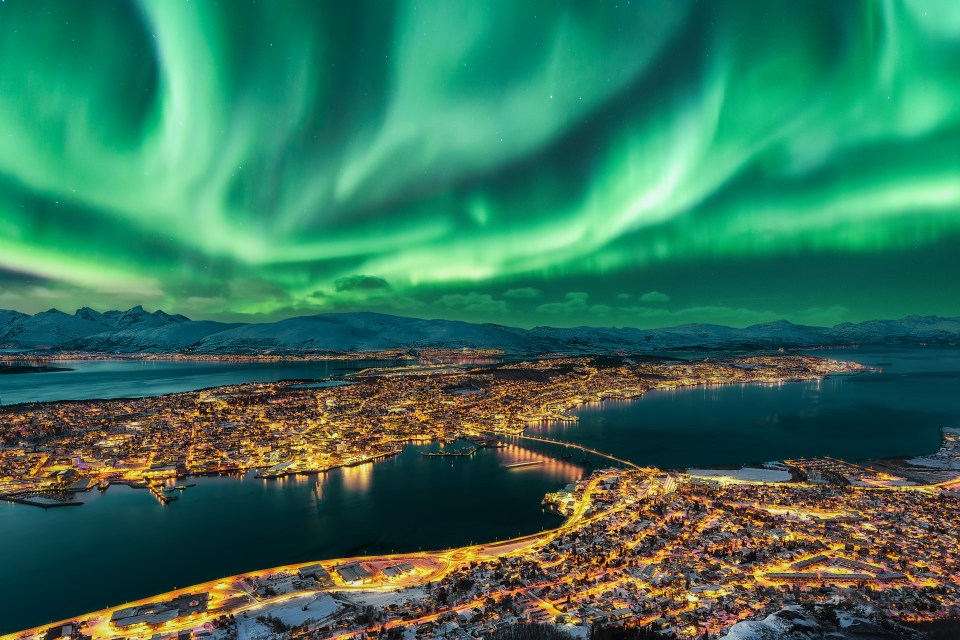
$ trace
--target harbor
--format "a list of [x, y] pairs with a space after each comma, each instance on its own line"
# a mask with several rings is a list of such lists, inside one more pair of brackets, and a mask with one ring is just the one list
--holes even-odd
[[[174, 494], [180, 498], [163, 507], [146, 487], [113, 482], [105, 494], [94, 491], [83, 495], [84, 507], [79, 509], [44, 509], [0, 502], [0, 561], [5, 577], [25, 586], [10, 593], [0, 608], [0, 633], [51, 621], [49, 599], [67, 603], [57, 614], [77, 614], [186, 585], [262, 567], [351, 556], [417, 551], [421, 548], [443, 548], [537, 532], [556, 525], [555, 517], [535, 508], [545, 493], [581, 478], [582, 469], [570, 464], [544, 464], [521, 472], [504, 469], [500, 464], [531, 453], [514, 445], [482, 448], [469, 458], [430, 458], [419, 455], [437, 445], [407, 445], [400, 454], [378, 463], [339, 468], [313, 475], [300, 473], [265, 481], [252, 473], [208, 474], [188, 481], [196, 486]], [[68, 581], [51, 581], [42, 577], [57, 566], [68, 566], [85, 575], [102, 577], [115, 566], [139, 566], [141, 570], [122, 583], [100, 580], [97, 589], [78, 590]], [[173, 570], [165, 554], [144, 553], [144, 549], [175, 548], [183, 550], [184, 563]], [[430, 495], [432, 508], [411, 519], [411, 498]], [[99, 555], [82, 552], [90, 539], [111, 552], [109, 564]], [[28, 543], [44, 549], [43, 557], [18, 553]], [[285, 544], [265, 544], [264, 540], [275, 540], [278, 531], [297, 532], [285, 537]], [[463, 498], [469, 495], [477, 500], [471, 509], [462, 509]], [[43, 589], [43, 600], [32, 595]]]
[[7, 495], [3, 495], [0, 499], [11, 503], [48, 509], [62, 507], [66, 507], [83, 506], [82, 502], [71, 500], [73, 499], [53, 499], [40, 496], [26, 497]]
[[481, 448], [476, 446], [468, 449], [449, 450], [443, 450], [435, 452], [421, 452], [421, 455], [427, 457], [472, 457]]

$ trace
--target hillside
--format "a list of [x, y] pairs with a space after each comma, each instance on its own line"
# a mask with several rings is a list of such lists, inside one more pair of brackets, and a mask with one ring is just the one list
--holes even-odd
[[658, 329], [578, 327], [574, 328], [537, 327], [530, 329], [458, 321], [421, 319], [366, 312], [310, 315], [266, 323], [226, 323], [193, 320], [159, 311], [151, 313], [138, 306], [126, 311], [97, 312], [87, 307], [71, 314], [52, 309], [32, 316], [0, 309], [0, 346], [7, 348], [123, 353], [184, 353], [209, 354], [358, 352], [388, 349], [449, 348], [501, 349], [508, 353], [533, 354], [552, 352], [584, 353], [618, 351], [646, 352], [680, 350], [779, 349], [822, 346], [960, 344], [960, 318], [910, 316], [899, 320], [876, 320], [825, 327], [798, 325], [783, 321], [738, 328], [706, 324], [690, 324]]

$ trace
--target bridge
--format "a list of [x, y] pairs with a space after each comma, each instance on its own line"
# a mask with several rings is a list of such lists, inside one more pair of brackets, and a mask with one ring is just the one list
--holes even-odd
[[[509, 437], [529, 440], [551, 444], [573, 449], [575, 449], [601, 457], [637, 470], [644, 470], [645, 468], [627, 460], [619, 458], [610, 454], [578, 444], [541, 437], [521, 434]], [[491, 431], [483, 430], [484, 432], [499, 436], [505, 435]]]

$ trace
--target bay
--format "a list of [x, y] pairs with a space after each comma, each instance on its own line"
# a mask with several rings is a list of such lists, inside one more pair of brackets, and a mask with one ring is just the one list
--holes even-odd
[[283, 380], [320, 380], [343, 375], [366, 368], [409, 365], [411, 361], [367, 360], [338, 360], [254, 362], [155, 360], [55, 360], [50, 365], [71, 369], [63, 371], [0, 376], [0, 400], [4, 404], [155, 396], [166, 394], [193, 391], [206, 388], [256, 382], [275, 382]]
[[634, 401], [608, 401], [584, 405], [574, 412], [580, 422], [542, 423], [530, 427], [529, 433], [611, 452], [634, 462], [664, 468], [700, 467], [821, 456], [831, 456], [853, 461], [871, 458], [926, 455], [939, 449], [941, 427], [960, 427], [960, 403], [956, 392], [960, 385], [960, 348], [887, 348], [817, 351], [809, 354], [881, 367], [882, 372], [828, 377], [824, 380], [765, 385], [752, 384], [693, 387], [651, 392]]
[[[439, 445], [409, 445], [399, 456], [376, 464], [337, 470], [317, 476], [292, 476], [282, 481], [224, 477], [200, 478], [172, 504], [163, 508], [147, 492], [114, 485], [104, 494], [83, 494], [84, 507], [45, 510], [0, 502], [0, 567], [9, 587], [0, 601], [0, 634], [228, 575], [273, 566], [353, 555], [438, 549], [530, 533], [556, 526], [560, 520], [541, 511], [540, 498], [606, 462], [591, 456], [563, 458], [570, 450], [556, 445], [515, 441], [502, 449], [482, 449], [473, 458], [424, 457]], [[651, 392], [636, 401], [585, 405], [578, 410], [579, 423], [545, 423], [530, 428], [531, 433], [582, 444], [645, 464], [669, 468], [732, 464], [820, 455], [856, 460], [873, 457], [923, 455], [938, 449], [941, 427], [960, 427], [960, 349], [889, 348], [823, 351], [811, 354], [879, 366], [883, 372], [774, 385], [730, 385]], [[167, 392], [261, 379], [321, 379], [384, 362], [350, 362], [276, 363], [267, 366], [229, 363], [146, 363], [114, 369], [107, 363], [82, 368], [67, 388], [79, 397], [100, 397], [113, 386], [119, 395], [131, 395], [122, 376], [140, 371], [139, 396], [151, 389]], [[545, 464], [509, 470], [505, 463], [544, 458]], [[61, 372], [4, 377], [39, 380], [73, 373]]]
[[[436, 451], [439, 445], [408, 445], [398, 457], [376, 463], [338, 469], [325, 474], [289, 476], [280, 480], [261, 480], [252, 476], [190, 478], [197, 486], [178, 493], [179, 499], [164, 507], [146, 490], [113, 485], [104, 493], [79, 494], [84, 506], [46, 509], [0, 502], [0, 565], [6, 586], [0, 602], [0, 635], [228, 575], [293, 563], [361, 555], [446, 548], [531, 533], [558, 526], [560, 519], [541, 510], [542, 495], [581, 478], [585, 467], [547, 456], [543, 447], [535, 450], [513, 445], [498, 449], [482, 449], [470, 458], [421, 456], [422, 451]], [[506, 463], [543, 459], [546, 463], [517, 469], [505, 468]]]

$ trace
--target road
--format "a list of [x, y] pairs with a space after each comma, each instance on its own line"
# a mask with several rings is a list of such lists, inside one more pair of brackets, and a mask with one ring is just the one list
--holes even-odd
[[[255, 611], [297, 598], [309, 598], [326, 591], [352, 592], [393, 591], [438, 581], [464, 564], [525, 553], [534, 547], [548, 544], [558, 536], [609, 514], [610, 509], [587, 515], [592, 505], [591, 496], [605, 476], [598, 476], [589, 481], [572, 514], [557, 528], [500, 542], [474, 545], [440, 551], [343, 558], [322, 562], [326, 568], [354, 562], [413, 562], [422, 568], [432, 566], [431, 570], [379, 585], [364, 584], [355, 586], [339, 584], [329, 588], [310, 591], [299, 591], [261, 600], [246, 592], [239, 592], [235, 586], [244, 578], [257, 579], [283, 572], [295, 573], [302, 567], [317, 563], [311, 562], [284, 566], [222, 578], [66, 620], [3, 636], [0, 640], [10, 640], [43, 637], [51, 627], [81, 620], [89, 621], [84, 633], [97, 639], [122, 638], [137, 640], [150, 638], [158, 633], [170, 633], [193, 628], [224, 613], [236, 615]], [[119, 609], [165, 602], [182, 595], [205, 592], [212, 594], [208, 613], [174, 620], [157, 628], [124, 630], [112, 628], [109, 623], [111, 615]], [[216, 607], [245, 594], [249, 601], [225, 611]], [[434, 619], [445, 612], [439, 612], [404, 624], [419, 624]]]

